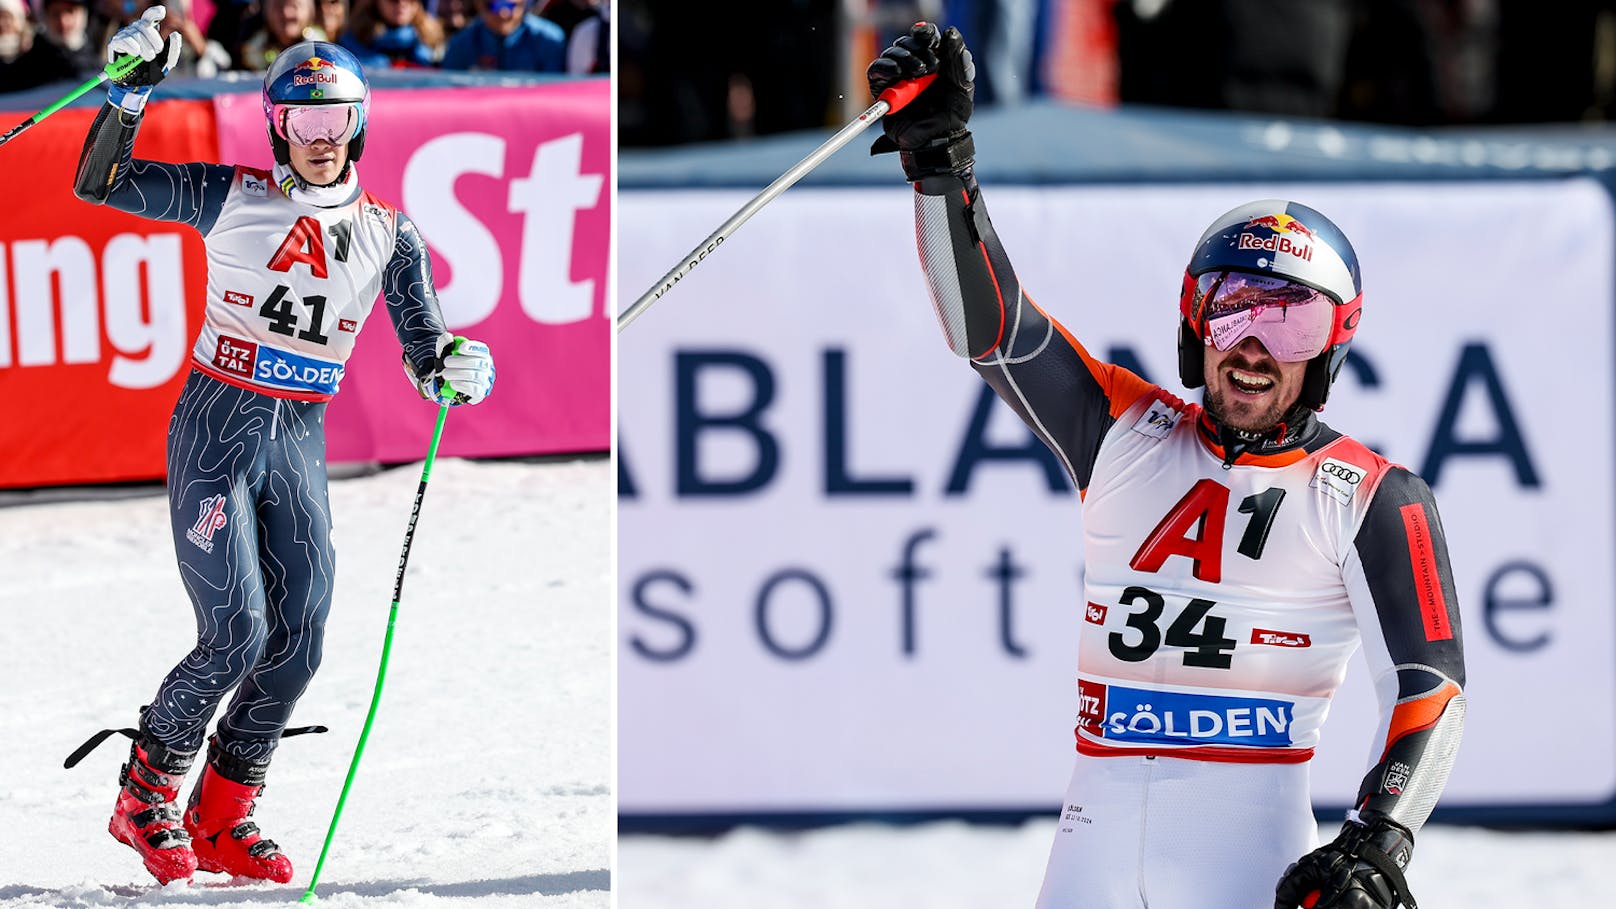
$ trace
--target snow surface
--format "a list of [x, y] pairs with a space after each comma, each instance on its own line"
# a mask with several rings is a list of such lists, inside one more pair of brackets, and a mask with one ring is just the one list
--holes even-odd
[[[924, 906], [928, 909], [974, 909], [1033, 906], [1055, 824], [1051, 821], [1031, 821], [1019, 827], [987, 827], [947, 821], [908, 828], [862, 824], [789, 835], [743, 828], [713, 840], [624, 835], [619, 841], [619, 898], [622, 909], [824, 909], [828, 907]], [[1423, 909], [1553, 909], [1610, 906], [1616, 890], [1616, 833], [1507, 833], [1470, 828], [1430, 826], [1422, 830], [1409, 876], [1410, 888]], [[1338, 826], [1332, 822], [1320, 837], [1332, 839]]]
[[[612, 834], [610, 527], [615, 478], [605, 458], [536, 464], [441, 461], [435, 466], [415, 537], [381, 706], [317, 892], [324, 907], [607, 907], [610, 903]], [[417, 465], [330, 484], [338, 559], [337, 591], [327, 628], [324, 661], [291, 722], [331, 726], [330, 734], [284, 740], [254, 818], [292, 859], [298, 872], [291, 885], [240, 882], [201, 872], [192, 883], [157, 887], [134, 853], [105, 832], [128, 740], [112, 738], [70, 772], [61, 763], [91, 732], [132, 725], [164, 674], [194, 643], [194, 621], [174, 565], [165, 499], [157, 494], [125, 500], [0, 507], [0, 907], [177, 906], [254, 907], [296, 903], [312, 873], [373, 691], [397, 562], [420, 470]]]

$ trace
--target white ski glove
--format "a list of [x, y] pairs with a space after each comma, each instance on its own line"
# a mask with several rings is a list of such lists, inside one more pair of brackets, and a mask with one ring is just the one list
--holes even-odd
[[181, 35], [172, 31], [165, 42], [157, 27], [167, 15], [164, 6], [154, 6], [146, 10], [139, 19], [117, 31], [107, 45], [107, 59], [109, 64], [124, 56], [137, 56], [144, 62], [123, 76], [113, 79], [109, 92], [109, 103], [132, 115], [140, 114], [154, 86], [160, 82], [177, 62], [180, 50]]
[[436, 356], [425, 375], [409, 371], [424, 399], [451, 406], [480, 403], [491, 391], [495, 377], [494, 363], [488, 347], [485, 343], [445, 332], [438, 338]]

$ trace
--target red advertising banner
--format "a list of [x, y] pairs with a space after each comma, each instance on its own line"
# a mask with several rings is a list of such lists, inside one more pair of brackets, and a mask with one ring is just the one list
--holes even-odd
[[[445, 455], [492, 456], [598, 451], [609, 449], [611, 320], [606, 310], [611, 207], [610, 81], [588, 79], [532, 86], [384, 90], [373, 93], [368, 141], [359, 169], [364, 187], [406, 211], [430, 243], [438, 292], [451, 330], [490, 343], [498, 377], [493, 395], [477, 407], [458, 409], [443, 440]], [[196, 231], [81, 203], [72, 194], [73, 174], [94, 109], [62, 110], [6, 147], [0, 182], [11, 211], [0, 226], [0, 488], [161, 479], [167, 418], [189, 366], [206, 283], [204, 248]], [[434, 417], [403, 374], [398, 346], [379, 300], [327, 419], [330, 460], [409, 461], [424, 456]], [[156, 101], [149, 107], [136, 148], [136, 157], [172, 161], [211, 161], [267, 167], [272, 163], [258, 92], [245, 92], [203, 101]], [[0, 122], [21, 121], [32, 111], [0, 115]]]
[[[363, 186], [409, 215], [429, 243], [438, 294], [451, 330], [489, 343], [498, 375], [491, 397], [478, 406], [457, 408], [445, 431], [442, 450], [446, 455], [491, 456], [608, 450], [612, 321], [606, 311], [611, 193], [610, 84], [604, 78], [519, 87], [374, 90], [367, 142], [358, 168]], [[402, 372], [399, 347], [380, 302], [360, 337], [327, 421], [329, 459], [403, 461], [424, 457], [434, 416]], [[221, 151], [225, 161], [266, 167], [272, 163], [257, 93], [216, 98]]]
[[[79, 201], [72, 192], [77, 163], [96, 108], [60, 111], [6, 145], [0, 165], [0, 194], [8, 209], [0, 224], [0, 488], [160, 478], [164, 471], [164, 436], [199, 323], [207, 268], [200, 236], [187, 226], [144, 219]], [[135, 147], [137, 157], [176, 161], [215, 160], [217, 153], [213, 106], [206, 101], [166, 101], [151, 105]], [[12, 126], [35, 111], [0, 112], [0, 122]]]

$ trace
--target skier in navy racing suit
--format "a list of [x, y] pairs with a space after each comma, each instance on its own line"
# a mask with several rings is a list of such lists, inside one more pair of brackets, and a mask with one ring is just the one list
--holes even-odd
[[[132, 158], [146, 99], [177, 59], [179, 35], [158, 32], [165, 12], [159, 5], [113, 36], [107, 56], [139, 55], [143, 62], [114, 84], [86, 139], [74, 187], [79, 198], [153, 219], [187, 224], [203, 235], [209, 267], [204, 322], [167, 434], [167, 489], [180, 574], [196, 614], [198, 643], [168, 674], [141, 715], [109, 828], [161, 883], [189, 878], [196, 869], [287, 883], [293, 874], [290, 859], [249, 820], [278, 741], [321, 658], [321, 640], [334, 579], [323, 421], [359, 332], [379, 294], [402, 347], [406, 372], [426, 400], [448, 405], [477, 404], [491, 391], [495, 373], [488, 346], [447, 332], [434, 289], [427, 247], [407, 216], [360, 188], [356, 166], [365, 141], [369, 91], [362, 68], [345, 49], [325, 42], [303, 42], [279, 54], [263, 80], [263, 103], [276, 164], [272, 171], [205, 163], [170, 164]], [[178, 789], [205, 743], [205, 767], [182, 811]], [[229, 691], [235, 692], [210, 738], [206, 726]]]

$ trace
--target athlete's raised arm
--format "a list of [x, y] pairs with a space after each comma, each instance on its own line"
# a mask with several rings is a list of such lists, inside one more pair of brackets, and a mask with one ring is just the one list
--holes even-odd
[[974, 142], [966, 125], [972, 110], [974, 64], [957, 28], [941, 32], [931, 23], [919, 23], [872, 63], [867, 73], [872, 94], [878, 95], [891, 85], [936, 73], [935, 81], [906, 106], [882, 119], [884, 134], [873, 151], [899, 150], [904, 171], [914, 185], [917, 243], [939, 320], [952, 351], [967, 358], [988, 383], [1060, 457], [1079, 488], [1086, 490], [1101, 439], [1117, 418], [1155, 387], [1123, 368], [1095, 360], [1066, 329], [1039, 309], [1024, 292], [989, 218], [974, 173]]
[[163, 6], [148, 8], [141, 18], [117, 32], [108, 44], [108, 61], [120, 55], [138, 55], [146, 62], [110, 84], [107, 104], [101, 108], [89, 131], [77, 169], [74, 190], [79, 199], [95, 204], [103, 204], [151, 219], [185, 223], [205, 234], [210, 230], [223, 205], [235, 169], [226, 165], [203, 163], [179, 164], [133, 159], [133, 148], [148, 97], [178, 59], [180, 35], [173, 31], [165, 41], [157, 28], [166, 13]]

